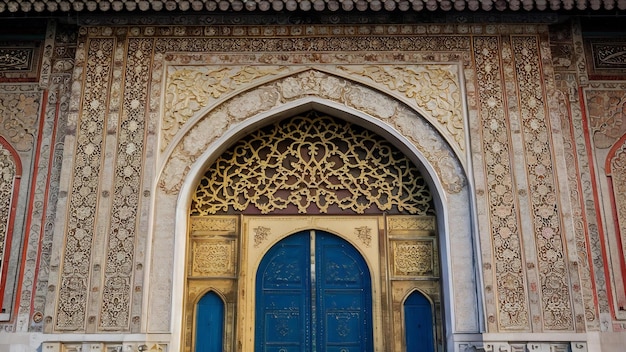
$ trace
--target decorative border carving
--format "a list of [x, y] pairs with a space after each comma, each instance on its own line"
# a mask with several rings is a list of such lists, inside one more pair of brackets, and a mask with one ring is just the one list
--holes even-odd
[[[506, 98], [503, 82], [499, 72], [503, 70], [500, 55], [501, 47], [497, 37], [476, 37], [474, 41], [474, 57], [476, 64], [481, 121], [482, 147], [485, 163], [485, 183], [489, 188], [485, 190], [488, 206], [491, 235], [491, 243], [495, 264], [492, 272], [490, 264], [485, 268], [485, 272], [494, 276], [496, 288], [494, 294], [497, 301], [497, 313], [491, 313], [488, 317], [488, 323], [498, 322], [498, 328], [505, 330], [530, 330], [528, 294], [524, 276], [518, 201], [515, 194], [511, 155], [510, 125], [502, 107]], [[491, 287], [487, 286], [486, 291], [491, 293]]]
[[574, 326], [569, 274], [563, 240], [560, 203], [557, 195], [558, 187], [554, 173], [553, 148], [549, 135], [550, 126], [545, 109], [544, 89], [541, 84], [543, 77], [540, 69], [541, 65], [537, 37], [531, 36], [515, 36], [511, 38], [520, 99], [526, 103], [520, 105], [523, 139], [531, 207], [532, 211], [541, 289], [541, 301], [544, 327], [549, 330], [573, 330]]
[[95, 233], [95, 216], [97, 212], [98, 176], [100, 172], [106, 121], [109, 94], [101, 94], [110, 90], [113, 55], [115, 40], [110, 38], [92, 38], [86, 41], [86, 54], [89, 60], [85, 60], [84, 74], [85, 82], [80, 82], [82, 76], [75, 78], [83, 85], [83, 100], [84, 108], [80, 114], [80, 119], [77, 123], [75, 160], [72, 178], [72, 190], [69, 196], [66, 237], [59, 284], [61, 288], [59, 292], [55, 325], [56, 330], [80, 330], [84, 328], [87, 308], [87, 298], [89, 290], [89, 277], [93, 240]]

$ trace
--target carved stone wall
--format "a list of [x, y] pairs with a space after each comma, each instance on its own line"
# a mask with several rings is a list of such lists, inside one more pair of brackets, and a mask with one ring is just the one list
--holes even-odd
[[[617, 197], [624, 172], [619, 165], [621, 144], [626, 132], [623, 127], [626, 72], [622, 63], [623, 46], [617, 41], [607, 37], [601, 38], [585, 32], [582, 24], [577, 19], [554, 27], [552, 31], [552, 51], [556, 77], [556, 86], [560, 92], [554, 105], [558, 112], [563, 132], [567, 179], [575, 236], [578, 269], [585, 310], [584, 320], [588, 331], [597, 331], [622, 333], [625, 327], [624, 320], [624, 256], [623, 233], [620, 227], [620, 203], [623, 196]], [[623, 342], [606, 340], [608, 348], [620, 348]], [[602, 81], [609, 77], [613, 81]]]
[[[0, 43], [0, 135], [6, 143], [0, 149], [0, 204], [0, 278], [9, 288], [1, 298], [0, 333], [12, 333], [10, 340], [0, 335], [0, 346], [17, 336], [39, 346], [45, 340], [44, 350], [176, 350], [183, 334], [180, 311], [188, 298], [201, 293], [202, 284], [190, 285], [189, 297], [182, 290], [185, 261], [190, 260], [191, 275], [199, 282], [217, 274], [236, 275], [236, 242], [230, 234], [222, 239], [198, 235], [207, 224], [186, 224], [192, 189], [222, 153], [246, 135], [283, 118], [314, 109], [378, 132], [412, 160], [433, 193], [442, 245], [431, 238], [392, 241], [389, 246], [397, 287], [404, 289], [403, 277], [441, 277], [443, 311], [452, 311], [441, 329], [451, 337], [447, 344], [461, 350], [586, 350], [585, 333], [626, 331], [626, 205], [625, 200], [626, 77], [623, 39], [590, 37], [576, 20], [550, 25], [487, 24], [454, 22], [443, 24], [358, 24], [360, 16], [353, 15], [342, 24], [252, 24], [205, 25], [211, 16], [187, 20], [197, 25], [159, 26], [154, 18], [138, 16], [124, 25], [71, 27], [50, 21], [41, 39]], [[273, 234], [265, 227], [250, 229], [253, 250], [258, 250]], [[377, 238], [370, 228], [354, 228], [354, 238], [366, 247]], [[182, 240], [192, 228], [199, 233], [187, 248]], [[124, 342], [102, 339], [109, 332], [127, 337]], [[19, 173], [19, 185], [10, 191], [8, 179]], [[555, 342], [532, 342], [533, 333], [543, 341], [555, 335]], [[22, 165], [22, 172], [13, 172], [11, 160]], [[422, 258], [434, 260], [414, 261], [417, 252]]]

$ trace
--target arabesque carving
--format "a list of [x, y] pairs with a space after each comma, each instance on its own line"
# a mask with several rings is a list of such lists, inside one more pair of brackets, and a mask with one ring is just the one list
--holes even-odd
[[460, 85], [456, 66], [450, 65], [404, 65], [400, 66], [384, 65], [370, 65], [366, 66], [340, 66], [339, 68], [353, 74], [357, 74], [370, 79], [376, 83], [383, 84], [392, 91], [399, 92], [414, 102], [417, 107], [426, 111], [440, 124], [456, 143], [456, 147], [463, 151], [465, 147], [464, 125], [463, 121]]
[[295, 213], [317, 212], [324, 213], [349, 210], [360, 215], [369, 210], [406, 212], [412, 214], [433, 214], [432, 196], [419, 171], [401, 152], [377, 135], [351, 124], [312, 112], [304, 116], [298, 116], [286, 121], [279, 122], [253, 133], [236, 144], [215, 161], [201, 180], [192, 201], [191, 215], [207, 215], [232, 211], [244, 211], [251, 207], [264, 214], [281, 211]]
[[81, 114], [76, 133], [76, 148], [72, 179], [73, 180], [71, 192], [68, 196], [68, 216], [64, 254], [61, 265], [59, 285], [64, 288], [59, 293], [55, 327], [59, 330], [78, 330], [83, 328], [86, 318], [89, 275], [92, 250], [92, 241], [95, 235], [95, 215], [97, 211], [98, 177], [101, 171], [106, 119], [106, 108], [108, 104], [108, 96], [102, 93], [110, 89], [114, 41], [110, 39], [92, 39], [86, 49], [90, 59], [86, 62], [84, 94], [82, 97], [85, 107]]
[[436, 227], [436, 218], [433, 216], [425, 216], [423, 217], [394, 217], [388, 218], [388, 224], [389, 230], [413, 230], [430, 231], [434, 231]]
[[37, 132], [37, 128], [36, 123], [39, 116], [38, 112], [41, 100], [41, 93], [29, 91], [21, 91], [24, 87], [11, 87], [10, 92], [3, 91], [0, 97], [0, 132], [13, 146], [17, 151], [27, 151], [31, 149]]
[[401, 276], [432, 276], [437, 274], [434, 267], [434, 262], [435, 258], [433, 242], [429, 240], [425, 241], [393, 241], [394, 265], [394, 274]]
[[234, 232], [237, 228], [237, 219], [233, 217], [228, 218], [216, 217], [190, 217], [191, 227], [191, 231], [211, 231]]
[[192, 241], [192, 276], [207, 276], [229, 274], [234, 274], [234, 257], [233, 259], [234, 250], [232, 242], [216, 241]]
[[[477, 79], [482, 83], [478, 90], [480, 107], [483, 157], [485, 164], [485, 184], [489, 185], [485, 195], [487, 199], [494, 260], [494, 294], [498, 310], [497, 321], [499, 328], [517, 330], [528, 329], [530, 323], [527, 291], [524, 279], [524, 275], [519, 216], [518, 212], [519, 206], [516, 196], [513, 180], [509, 121], [503, 108], [505, 96], [503, 84], [500, 74], [502, 68], [499, 58], [500, 50], [497, 37], [474, 38]], [[496, 316], [491, 315], [489, 323], [496, 323]], [[486, 290], [489, 295], [491, 290]]]
[[619, 234], [619, 238], [621, 242], [622, 249], [622, 253], [626, 253], [626, 197], [623, 195], [626, 195], [626, 142], [624, 142], [614, 155], [610, 161], [611, 165], [611, 173], [613, 193], [615, 204]]
[[355, 233], [357, 237], [361, 240], [366, 247], [370, 247], [371, 245], [372, 236], [371, 234], [372, 230], [371, 228], [366, 226], [361, 226], [363, 227], [359, 227], [355, 228]]
[[529, 190], [532, 195], [530, 199], [538, 262], [538, 270], [541, 287], [541, 300], [544, 328], [552, 330], [573, 330], [574, 326], [570, 287], [569, 270], [564, 249], [560, 206], [557, 195], [558, 185], [554, 175], [552, 147], [549, 135], [550, 131], [549, 119], [544, 110], [545, 100], [543, 96], [544, 89], [541, 84], [543, 79], [539, 64], [540, 60], [537, 44], [537, 38], [533, 36], [512, 37], [512, 44], [520, 95], [520, 99], [526, 103], [520, 105], [522, 134], [524, 138], [524, 148]]
[[593, 140], [596, 147], [603, 149], [610, 148], [622, 135], [626, 133], [626, 111], [624, 108], [626, 105], [626, 90], [594, 89], [586, 90], [589, 121]]
[[164, 150], [179, 130], [196, 112], [209, 105], [211, 101], [219, 98], [223, 95], [233, 91], [263, 77], [281, 73], [285, 68], [277, 66], [217, 66], [215, 67], [188, 67], [172, 68], [167, 78], [165, 106], [162, 129], [162, 150]]
[[271, 233], [271, 229], [267, 227], [260, 226], [253, 228], [254, 234], [254, 247], [257, 247], [265, 241], [270, 234]]
[[8, 226], [10, 214], [11, 204], [14, 189], [14, 184], [17, 168], [14, 160], [9, 150], [0, 145], [0, 280], [2, 273], [2, 269], [5, 263], [3, 262], [6, 245], [5, 241], [8, 234]]

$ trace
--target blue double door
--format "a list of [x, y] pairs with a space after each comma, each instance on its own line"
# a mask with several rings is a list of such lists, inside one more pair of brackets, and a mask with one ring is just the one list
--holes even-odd
[[261, 261], [256, 276], [255, 352], [373, 352], [371, 278], [366, 263], [358, 251], [346, 241], [334, 235], [320, 231], [304, 231], [285, 238], [271, 248]]

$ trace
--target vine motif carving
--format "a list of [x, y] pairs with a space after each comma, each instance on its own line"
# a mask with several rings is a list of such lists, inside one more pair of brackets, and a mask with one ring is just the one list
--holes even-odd
[[95, 229], [95, 218], [97, 203], [98, 176], [100, 172], [102, 152], [107, 101], [107, 95], [101, 92], [107, 91], [110, 81], [113, 53], [113, 39], [93, 39], [88, 42], [88, 56], [91, 60], [86, 61], [84, 94], [83, 99], [85, 107], [82, 111], [81, 119], [77, 128], [75, 159], [72, 178], [73, 182], [68, 202], [68, 221], [60, 283], [61, 287], [58, 303], [56, 322], [56, 328], [60, 330], [78, 330], [84, 326], [88, 291], [88, 280], [92, 245]]
[[254, 247], [258, 247], [270, 234], [270, 228], [259, 226], [253, 229], [253, 230], [255, 234], [254, 237]]
[[16, 173], [17, 171], [15, 162], [9, 150], [4, 148], [0, 144], [0, 280], [2, 273], [2, 269], [5, 263], [3, 262], [5, 250], [5, 248], [8, 248], [5, 242], [8, 234], [8, 225], [10, 214], [11, 204]]
[[0, 97], [0, 132], [13, 146], [17, 151], [27, 151], [31, 149], [37, 132], [36, 124], [38, 117], [38, 111], [41, 101], [41, 93], [37, 92], [15, 92], [16, 88], [8, 92], [4, 92]]
[[588, 111], [592, 137], [596, 147], [602, 149], [610, 148], [620, 137], [626, 133], [626, 124], [623, 122], [626, 121], [626, 90], [620, 90], [586, 89]]
[[622, 252], [626, 254], [626, 200], [624, 196], [626, 193], [626, 143], [625, 141], [615, 154], [611, 160], [611, 173], [613, 188], [613, 195], [615, 202], [619, 231], [619, 235], [621, 240]]
[[114, 191], [107, 251], [104, 274], [104, 286], [101, 305], [100, 326], [106, 329], [121, 329], [127, 327], [130, 316], [131, 291], [133, 276], [133, 261], [135, 249], [137, 214], [139, 207], [144, 142], [145, 114], [150, 67], [146, 59], [152, 52], [152, 41], [145, 39], [130, 39], [128, 45], [128, 60], [126, 68], [124, 87], [125, 93], [120, 116], [118, 145], [114, 177]]
[[359, 227], [355, 228], [355, 234], [363, 243], [366, 247], [370, 247], [372, 238], [371, 234], [372, 230], [371, 228], [366, 226], [361, 226], [363, 227]]
[[549, 127], [544, 109], [542, 79], [539, 63], [533, 65], [539, 58], [536, 36], [512, 37], [512, 44], [521, 100], [528, 103], [521, 105], [521, 116], [525, 149], [525, 157], [531, 195], [530, 200], [533, 217], [541, 291], [542, 309], [545, 327], [549, 329], [566, 330], [573, 329], [572, 307], [569, 288], [569, 275], [564, 251], [558, 200], [553, 167]]
[[232, 244], [209, 242], [193, 242], [193, 255], [192, 274], [195, 276], [202, 276], [215, 275], [234, 272], [232, 256]]
[[366, 77], [377, 83], [383, 84], [393, 91], [397, 91], [415, 102], [418, 107], [423, 109], [439, 122], [451, 136], [461, 151], [465, 149], [464, 128], [458, 75], [454, 66], [448, 65], [396, 66], [373, 65], [369, 66], [339, 66], [340, 69]]
[[279, 211], [305, 213], [313, 208], [323, 214], [329, 211], [348, 210], [361, 214], [374, 207], [381, 211], [395, 210], [424, 215], [434, 213], [431, 194], [417, 168], [398, 150], [381, 138], [368, 131], [338, 120], [312, 112], [305, 116], [299, 116], [287, 121], [278, 122], [252, 134], [224, 153], [209, 169], [201, 180], [192, 201], [191, 215], [207, 215], [231, 211], [244, 211], [250, 207], [264, 214]]
[[576, 123], [573, 116], [579, 114], [580, 110], [575, 110], [570, 114], [567, 104], [566, 98], [564, 94], [559, 94], [559, 116], [561, 116], [561, 129], [566, 133], [563, 133], [563, 141], [565, 145], [564, 154], [567, 165], [573, 165], [567, 169], [567, 177], [570, 188], [569, 194], [574, 222], [574, 230], [576, 238], [576, 248], [578, 259], [581, 288], [585, 309], [585, 318], [588, 330], [599, 330], [599, 326], [593, 283], [589, 254], [591, 247], [587, 245], [588, 236], [587, 235], [588, 228], [583, 210], [581, 191], [582, 186], [580, 182], [582, 177], [578, 161], [575, 154], [578, 147], [575, 139]]
[[[492, 242], [495, 265], [495, 293], [499, 314], [497, 315], [500, 329], [525, 329], [529, 328], [527, 291], [524, 278], [519, 227], [520, 222], [518, 213], [512, 174], [509, 128], [506, 115], [501, 107], [504, 106], [504, 87], [499, 75], [502, 69], [500, 64], [498, 39], [493, 36], [483, 38], [475, 38], [475, 48], [474, 57], [476, 61], [477, 79], [482, 83], [478, 89], [482, 127], [482, 147], [485, 163], [486, 183], [490, 188], [486, 191], [489, 206]], [[510, 56], [510, 50], [504, 53]]]
[[166, 86], [166, 96], [162, 132], [162, 150], [166, 148], [180, 128], [197, 112], [208, 105], [212, 99], [218, 99], [224, 94], [234, 91], [243, 86], [266, 76], [278, 74], [285, 69], [277, 66], [257, 66], [231, 67], [219, 66], [209, 68], [205, 67], [199, 68], [182, 67], [176, 69], [168, 75]]
[[394, 242], [394, 268], [396, 273], [405, 276], [413, 276], [436, 275], [433, 264], [434, 260], [433, 251], [433, 241], [420, 241], [418, 242]]

